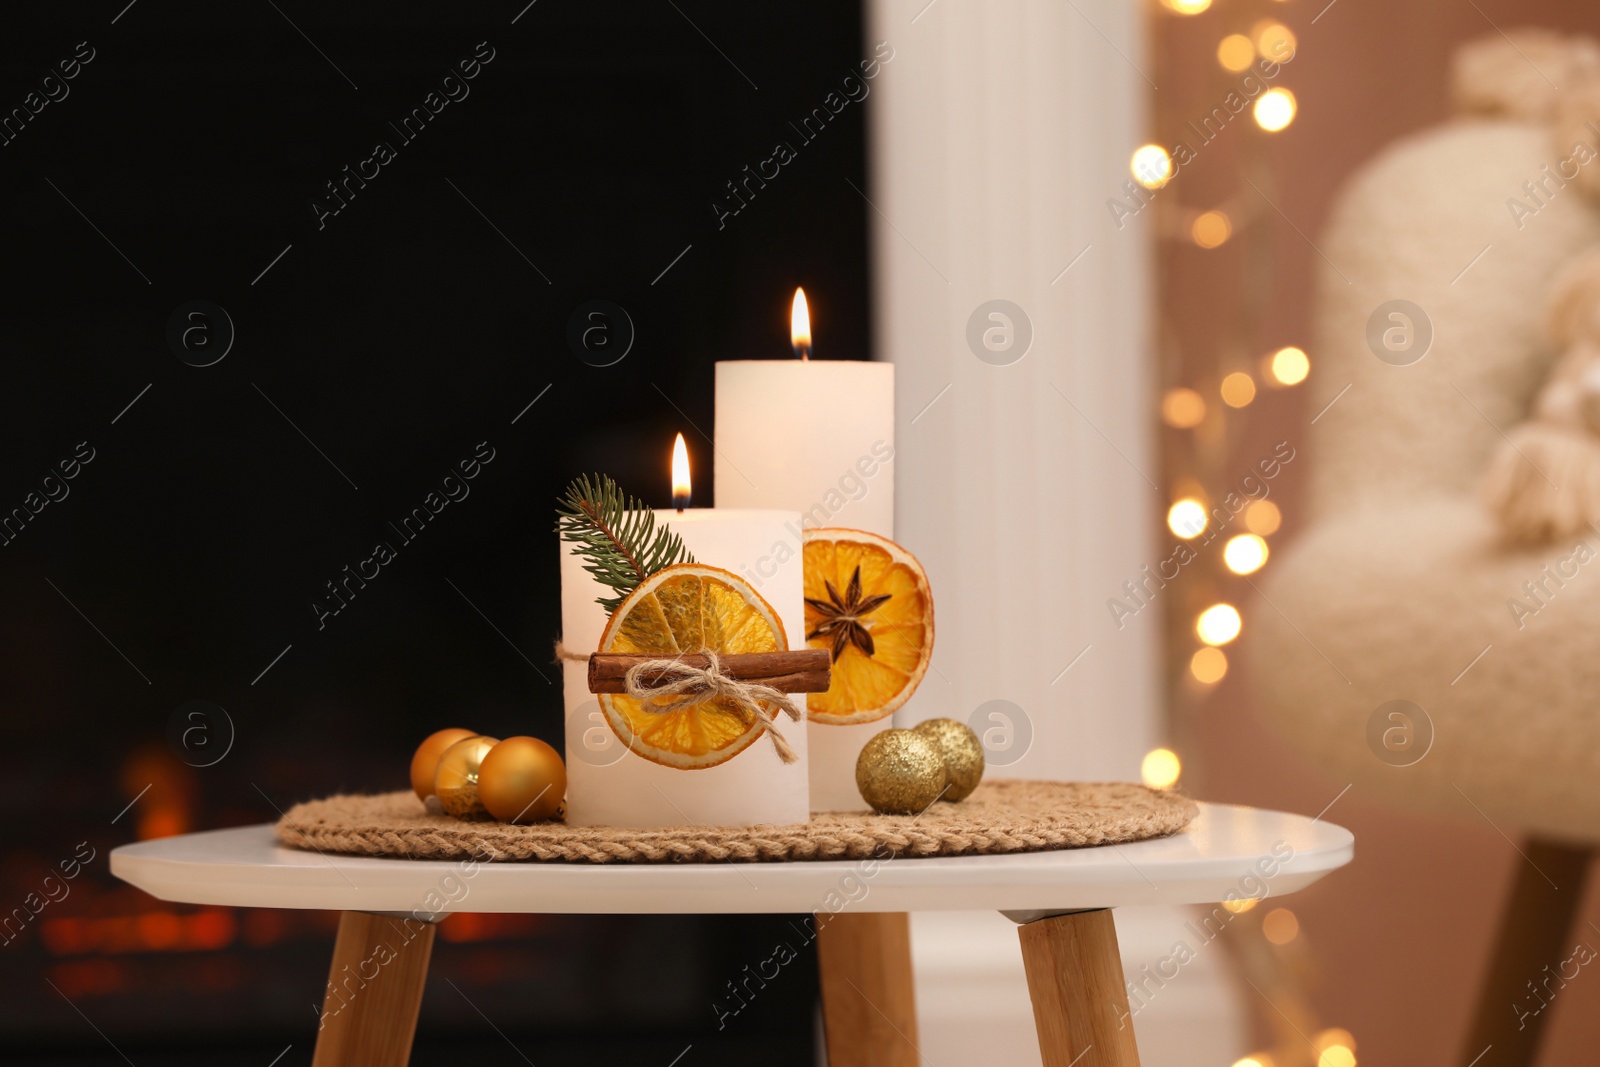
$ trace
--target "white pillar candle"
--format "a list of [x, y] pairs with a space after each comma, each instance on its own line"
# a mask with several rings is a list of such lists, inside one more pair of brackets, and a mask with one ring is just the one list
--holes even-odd
[[[783, 764], [770, 739], [763, 736], [723, 764], [704, 769], [684, 770], [666, 767], [629, 752], [606, 721], [595, 696], [588, 692], [586, 662], [563, 662], [568, 786], [566, 822], [571, 825], [603, 825], [647, 828], [686, 824], [729, 826], [804, 823], [809, 817], [808, 747], [805, 727], [778, 713], [776, 726], [800, 758], [794, 764]], [[657, 522], [669, 525], [698, 563], [724, 568], [739, 576], [751, 571], [800, 518], [796, 512], [771, 510], [689, 509], [655, 511]], [[595, 598], [613, 593], [583, 570], [583, 558], [571, 554], [572, 544], [561, 541], [563, 645], [570, 653], [594, 652], [609, 617]], [[769, 569], [759, 590], [783, 625], [789, 648], [805, 648], [802, 562], [797, 556]], [[792, 697], [803, 709], [804, 694]]]
[[775, 359], [716, 363], [714, 497], [717, 507], [798, 509], [805, 528], [844, 527], [894, 537], [894, 364], [877, 362]]
[[[763, 507], [799, 509], [799, 520], [757, 562], [756, 579], [780, 557], [800, 554], [803, 530], [824, 527], [853, 528], [894, 537], [894, 366], [888, 363], [777, 359], [757, 361], [729, 361], [716, 363], [715, 500], [719, 507]], [[809, 724], [812, 811], [864, 809], [854, 778], [856, 758], [867, 739], [893, 724], [888, 716], [878, 722], [852, 725]]]

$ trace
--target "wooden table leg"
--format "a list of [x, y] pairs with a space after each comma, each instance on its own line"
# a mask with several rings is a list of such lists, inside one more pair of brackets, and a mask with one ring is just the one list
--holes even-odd
[[910, 948], [909, 917], [903, 913], [840, 913], [831, 915], [818, 930], [820, 982], [829, 1067], [917, 1067], [919, 1059]]
[[435, 925], [407, 917], [396, 917], [348, 911], [341, 914], [312, 1067], [404, 1067], [409, 1060], [435, 933]]
[[1496, 942], [1480, 990], [1470, 1036], [1463, 1051], [1467, 1062], [1482, 1057], [1484, 1067], [1530, 1067], [1539, 1059], [1538, 1051], [1551, 1015], [1543, 1009], [1576, 973], [1581, 962], [1576, 945], [1588, 940], [1584, 930], [1572, 931], [1580, 912], [1593, 850], [1588, 846], [1574, 846], [1531, 838], [1520, 849], [1523, 855], [1516, 866], [1509, 900], [1505, 905]]
[[1111, 910], [1095, 910], [1039, 918], [1018, 927], [1044, 1067], [1138, 1067], [1139, 1061]]

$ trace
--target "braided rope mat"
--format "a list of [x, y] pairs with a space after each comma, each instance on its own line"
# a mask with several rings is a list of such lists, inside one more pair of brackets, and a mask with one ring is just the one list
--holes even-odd
[[985, 782], [962, 803], [939, 803], [917, 816], [883, 816], [865, 812], [818, 814], [805, 824], [740, 827], [680, 826], [645, 830], [610, 827], [570, 827], [559, 822], [521, 826], [429, 814], [410, 791], [369, 796], [343, 795], [299, 804], [285, 814], [275, 829], [283, 844], [323, 851], [421, 859], [471, 859], [646, 863], [736, 861], [785, 861], [966, 855], [1040, 851], [1130, 842], [1178, 833], [1194, 818], [1199, 808], [1187, 798], [1129, 783], [1064, 783], [1002, 780]]

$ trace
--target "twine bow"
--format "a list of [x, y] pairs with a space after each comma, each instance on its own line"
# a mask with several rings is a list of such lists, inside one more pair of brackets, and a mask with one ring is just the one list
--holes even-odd
[[[650, 660], [633, 666], [625, 675], [624, 682], [628, 694], [640, 702], [645, 711], [660, 714], [675, 712], [706, 701], [719, 699], [731, 702], [762, 722], [782, 762], [788, 764], [796, 763], [798, 756], [776, 728], [775, 717], [767, 705], [773, 705], [798, 723], [802, 718], [802, 712], [788, 695], [770, 686], [731, 678], [721, 671], [719, 655], [707, 648], [703, 653], [709, 661], [704, 669], [673, 659]], [[645, 675], [650, 675], [652, 680], [646, 683]]]
[[[624, 678], [625, 690], [649, 713], [666, 714], [714, 699], [728, 700], [761, 721], [783, 764], [796, 763], [798, 756], [776, 727], [775, 717], [767, 705], [774, 705], [794, 721], [802, 722], [802, 713], [789, 695], [773, 687], [730, 677], [722, 672], [718, 653], [706, 648], [707, 667], [701, 668], [684, 663], [681, 659], [667, 658], [645, 661], [629, 669]], [[558, 640], [555, 646], [556, 659], [571, 662], [586, 662], [590, 656], [570, 651]]]

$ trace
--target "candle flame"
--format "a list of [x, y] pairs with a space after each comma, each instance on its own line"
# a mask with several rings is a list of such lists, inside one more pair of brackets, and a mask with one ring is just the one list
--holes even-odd
[[673, 493], [673, 507], [681, 512], [688, 507], [691, 497], [691, 478], [687, 451], [684, 438], [681, 432], [676, 436], [673, 448], [671, 466]]
[[791, 315], [791, 342], [797, 356], [803, 360], [808, 360], [812, 348], [811, 331], [808, 307], [803, 288], [797, 288], [793, 300]]

